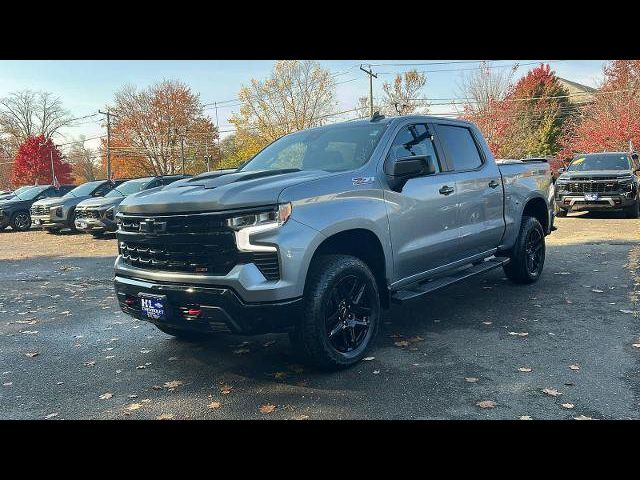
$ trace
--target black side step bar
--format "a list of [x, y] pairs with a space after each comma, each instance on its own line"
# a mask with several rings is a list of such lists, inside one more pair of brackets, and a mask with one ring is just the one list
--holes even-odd
[[391, 302], [399, 304], [423, 295], [440, 289], [457, 282], [482, 273], [501, 267], [510, 261], [510, 258], [500, 257], [501, 258], [493, 257], [479, 264], [455, 272], [449, 275], [413, 284], [396, 291], [391, 294]]

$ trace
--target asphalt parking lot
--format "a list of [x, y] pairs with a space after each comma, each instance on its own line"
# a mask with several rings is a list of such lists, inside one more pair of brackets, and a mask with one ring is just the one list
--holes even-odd
[[558, 230], [548, 237], [545, 271], [540, 282], [529, 287], [509, 284], [500, 270], [472, 279], [386, 312], [382, 331], [367, 360], [349, 370], [327, 374], [305, 368], [293, 357], [286, 334], [249, 337], [222, 335], [201, 343], [182, 342], [119, 312], [110, 281], [117, 246], [113, 238], [97, 240], [88, 235], [0, 232], [0, 419], [505, 419], [640, 418], [640, 221], [614, 216], [579, 214], [557, 220]]

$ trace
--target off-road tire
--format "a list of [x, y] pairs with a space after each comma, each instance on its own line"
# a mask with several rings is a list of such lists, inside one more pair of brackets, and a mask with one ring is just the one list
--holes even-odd
[[[380, 322], [381, 313], [379, 293], [375, 277], [367, 265], [359, 259], [353, 256], [332, 254], [322, 255], [315, 259], [310, 267], [305, 286], [302, 314], [294, 331], [290, 335], [293, 349], [307, 363], [324, 370], [334, 370], [351, 366], [359, 362], [364, 356], [375, 338]], [[326, 317], [331, 295], [345, 280], [354, 277], [365, 286], [361, 298], [365, 295], [369, 313], [367, 317], [368, 326], [358, 346], [351, 351], [342, 352], [332, 346], [327, 332]]]
[[[528, 284], [536, 282], [542, 274], [546, 252], [544, 231], [542, 226], [538, 220], [533, 217], [523, 216], [518, 236], [514, 246], [509, 253], [510, 262], [503, 267], [504, 272], [511, 281], [518, 284]], [[538, 259], [538, 263], [532, 262], [529, 243], [532, 236], [539, 237], [540, 239], [541, 258]], [[534, 263], [537, 267], [533, 268]]]
[[640, 218], [640, 195], [639, 198], [636, 200], [635, 204], [625, 209], [625, 214], [626, 218], [633, 219], [635, 219]]

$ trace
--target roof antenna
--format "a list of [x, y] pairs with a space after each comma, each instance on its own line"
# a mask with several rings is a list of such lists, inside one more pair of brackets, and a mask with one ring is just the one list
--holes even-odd
[[371, 122], [375, 122], [384, 118], [385, 118], [383, 114], [382, 116], [379, 111], [375, 111], [377, 112], [374, 112], [370, 120]]

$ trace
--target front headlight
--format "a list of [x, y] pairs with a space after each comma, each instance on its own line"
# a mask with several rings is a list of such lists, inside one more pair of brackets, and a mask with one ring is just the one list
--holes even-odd
[[249, 214], [230, 218], [226, 221], [228, 226], [235, 230], [245, 229], [251, 227], [268, 225], [274, 227], [274, 228], [283, 225], [288, 219], [292, 212], [292, 203], [287, 203], [278, 205], [277, 209]]
[[277, 251], [276, 246], [266, 245], [259, 245], [251, 243], [251, 235], [264, 232], [281, 227], [289, 218], [292, 212], [292, 203], [279, 204], [278, 207], [271, 210], [233, 217], [227, 220], [227, 225], [234, 230], [237, 248], [241, 251], [254, 252], [273, 252]]

